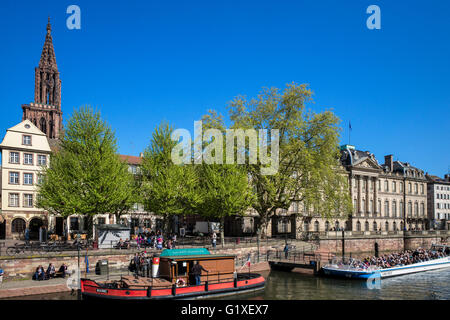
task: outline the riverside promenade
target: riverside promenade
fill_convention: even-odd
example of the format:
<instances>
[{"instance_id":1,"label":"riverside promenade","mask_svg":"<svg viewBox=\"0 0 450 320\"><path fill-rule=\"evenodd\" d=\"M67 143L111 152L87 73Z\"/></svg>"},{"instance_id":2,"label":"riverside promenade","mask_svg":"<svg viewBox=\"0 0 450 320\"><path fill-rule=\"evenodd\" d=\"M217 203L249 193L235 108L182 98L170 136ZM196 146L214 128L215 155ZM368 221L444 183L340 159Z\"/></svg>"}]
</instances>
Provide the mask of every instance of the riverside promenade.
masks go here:
<instances>
[{"instance_id":1,"label":"riverside promenade","mask_svg":"<svg viewBox=\"0 0 450 320\"><path fill-rule=\"evenodd\" d=\"M37 266L42 265L45 270L49 263L53 263L57 268L63 263L67 263L69 273L74 273L78 266L78 252L65 252L61 254L44 256L28 255L10 257L0 256L0 267L5 270L5 276L3 281L0 285L0 299L19 299L24 296L38 296L43 294L69 292L72 290L66 285L70 276L41 281L30 280ZM86 276L94 280L119 279L123 275L129 275L128 264L136 252L146 251L149 256L162 251L153 249L137 249L123 250L108 249L92 250L87 252L90 272ZM258 254L258 248L254 242L226 243L223 247L219 242L216 248L205 246L214 254L236 254L236 271L245 272L249 269L244 266L250 255L251 271L259 272L270 269L267 259L267 252L271 250L283 250L285 239L270 239L270 241L261 241ZM109 274L95 275L95 264L101 260L109 260ZM309 243L293 239L288 239L289 244L299 250L313 250L315 247ZM81 251L80 256L81 277L85 276L85 259L86 251ZM180 248L195 247L197 246L176 246Z\"/></svg>"}]
</instances>

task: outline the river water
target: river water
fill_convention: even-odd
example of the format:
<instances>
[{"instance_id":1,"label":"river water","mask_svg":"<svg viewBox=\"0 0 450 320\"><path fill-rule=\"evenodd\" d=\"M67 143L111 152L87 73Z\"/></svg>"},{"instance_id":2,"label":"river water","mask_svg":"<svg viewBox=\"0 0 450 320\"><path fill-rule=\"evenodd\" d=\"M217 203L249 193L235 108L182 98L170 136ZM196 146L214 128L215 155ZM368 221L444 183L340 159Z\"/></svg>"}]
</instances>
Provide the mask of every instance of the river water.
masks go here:
<instances>
[{"instance_id":1,"label":"river water","mask_svg":"<svg viewBox=\"0 0 450 320\"><path fill-rule=\"evenodd\" d=\"M311 274L292 272L266 271L260 273L267 279L265 290L254 293L229 296L222 299L266 300L356 300L450 300L450 268L443 269L395 277L381 280L380 286L370 286L379 288L369 289L365 281L315 277ZM23 300L37 299L42 300L75 300L76 296L66 293L24 297Z\"/></svg>"}]
</instances>

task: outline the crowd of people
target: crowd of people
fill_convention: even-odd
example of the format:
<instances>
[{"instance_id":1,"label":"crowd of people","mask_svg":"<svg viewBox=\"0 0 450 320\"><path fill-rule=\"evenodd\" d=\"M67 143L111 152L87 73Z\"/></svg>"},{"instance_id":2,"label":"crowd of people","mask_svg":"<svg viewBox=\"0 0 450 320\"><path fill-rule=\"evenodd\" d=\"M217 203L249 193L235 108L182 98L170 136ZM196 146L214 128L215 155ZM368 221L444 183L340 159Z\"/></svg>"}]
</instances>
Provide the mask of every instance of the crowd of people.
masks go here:
<instances>
[{"instance_id":1,"label":"crowd of people","mask_svg":"<svg viewBox=\"0 0 450 320\"><path fill-rule=\"evenodd\" d=\"M444 252L443 250L428 250L421 248L414 250L407 250L403 252L399 253L392 253L383 255L378 257L374 256L367 257L361 260L353 259L350 260L349 265L353 268L363 269L367 269L375 267L383 269L398 266L403 266L445 257L448 255L448 252Z\"/></svg>"},{"instance_id":2,"label":"crowd of people","mask_svg":"<svg viewBox=\"0 0 450 320\"><path fill-rule=\"evenodd\" d=\"M128 268L130 272L134 272L137 275L145 277L149 277L151 264L151 256L146 253L148 252L145 251L140 253L136 253L132 260L131 258L130 264Z\"/></svg>"},{"instance_id":3,"label":"crowd of people","mask_svg":"<svg viewBox=\"0 0 450 320\"><path fill-rule=\"evenodd\" d=\"M154 232L154 231L144 232L140 233L135 237L135 241L138 249L145 248L151 248L161 250L164 248L170 249L174 249L176 247L177 237L175 233L171 235L168 239L164 240L164 238L161 231ZM116 246L117 249L129 249L131 245L129 238L124 241L120 239Z\"/></svg>"},{"instance_id":4,"label":"crowd of people","mask_svg":"<svg viewBox=\"0 0 450 320\"><path fill-rule=\"evenodd\" d=\"M56 277L58 276L64 278L66 278L65 277L67 273L67 266L64 262L58 270L58 272L57 273L55 267L51 262L45 272L44 268L40 265L38 266L32 278L34 280L38 280L38 281L51 279Z\"/></svg>"}]
</instances>

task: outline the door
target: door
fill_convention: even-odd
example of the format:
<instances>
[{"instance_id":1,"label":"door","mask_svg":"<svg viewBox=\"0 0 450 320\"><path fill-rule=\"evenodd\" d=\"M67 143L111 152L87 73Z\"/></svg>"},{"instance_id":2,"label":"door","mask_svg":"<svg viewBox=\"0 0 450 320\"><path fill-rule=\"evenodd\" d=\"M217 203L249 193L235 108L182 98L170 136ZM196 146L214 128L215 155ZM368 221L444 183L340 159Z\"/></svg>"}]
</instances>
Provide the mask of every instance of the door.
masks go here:
<instances>
[{"instance_id":1,"label":"door","mask_svg":"<svg viewBox=\"0 0 450 320\"><path fill-rule=\"evenodd\" d=\"M60 217L56 217L55 226L55 232L58 236L62 236L64 231L64 218Z\"/></svg>"},{"instance_id":2,"label":"door","mask_svg":"<svg viewBox=\"0 0 450 320\"><path fill-rule=\"evenodd\" d=\"M4 220L4 221L0 223L0 239L5 239L6 235L6 220Z\"/></svg>"}]
</instances>

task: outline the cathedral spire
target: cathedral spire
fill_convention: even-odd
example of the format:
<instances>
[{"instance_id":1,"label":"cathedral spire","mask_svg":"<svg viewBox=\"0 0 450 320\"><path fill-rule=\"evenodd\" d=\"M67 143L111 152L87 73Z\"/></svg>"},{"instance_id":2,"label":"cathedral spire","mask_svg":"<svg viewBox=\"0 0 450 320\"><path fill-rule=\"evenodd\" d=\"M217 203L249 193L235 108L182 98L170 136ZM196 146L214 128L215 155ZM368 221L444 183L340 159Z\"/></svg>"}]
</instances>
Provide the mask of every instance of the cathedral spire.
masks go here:
<instances>
[{"instance_id":1,"label":"cathedral spire","mask_svg":"<svg viewBox=\"0 0 450 320\"><path fill-rule=\"evenodd\" d=\"M51 28L50 17L48 17L47 32L39 64L40 69L41 68L45 68L50 69L56 71L58 70L57 67L55 54L53 44L51 32Z\"/></svg>"},{"instance_id":2,"label":"cathedral spire","mask_svg":"<svg viewBox=\"0 0 450 320\"><path fill-rule=\"evenodd\" d=\"M39 64L35 69L35 95L34 103L26 105L22 105L23 113L23 120L27 119L31 121L45 133L49 139L58 139L62 128L61 93L61 84L60 75L57 67L51 32L52 30L49 16L46 30L47 30L44 44Z\"/></svg>"}]
</instances>

